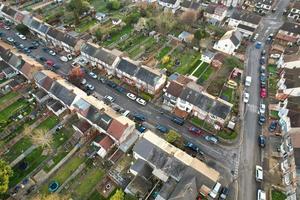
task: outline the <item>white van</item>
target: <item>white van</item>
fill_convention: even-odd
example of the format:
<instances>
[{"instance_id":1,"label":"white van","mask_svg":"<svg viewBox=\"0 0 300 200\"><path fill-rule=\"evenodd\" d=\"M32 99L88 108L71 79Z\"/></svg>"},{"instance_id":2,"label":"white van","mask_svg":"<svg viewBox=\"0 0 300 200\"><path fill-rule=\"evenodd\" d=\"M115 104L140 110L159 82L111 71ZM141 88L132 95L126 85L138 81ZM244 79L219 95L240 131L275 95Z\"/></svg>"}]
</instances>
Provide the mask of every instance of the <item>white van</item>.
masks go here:
<instances>
[{"instance_id":1,"label":"white van","mask_svg":"<svg viewBox=\"0 0 300 200\"><path fill-rule=\"evenodd\" d=\"M126 110L122 115L126 117L129 115L130 111L128 110Z\"/></svg>"},{"instance_id":2,"label":"white van","mask_svg":"<svg viewBox=\"0 0 300 200\"><path fill-rule=\"evenodd\" d=\"M245 86L249 87L251 84L252 79L251 76L247 76L245 82Z\"/></svg>"},{"instance_id":3,"label":"white van","mask_svg":"<svg viewBox=\"0 0 300 200\"><path fill-rule=\"evenodd\" d=\"M266 200L266 194L263 190L259 189L258 188L257 196L257 200Z\"/></svg>"},{"instance_id":4,"label":"white van","mask_svg":"<svg viewBox=\"0 0 300 200\"><path fill-rule=\"evenodd\" d=\"M261 182L263 179L263 168L261 166L257 165L256 166L256 176L255 174L256 178L256 181Z\"/></svg>"},{"instance_id":5,"label":"white van","mask_svg":"<svg viewBox=\"0 0 300 200\"><path fill-rule=\"evenodd\" d=\"M213 198L216 198L221 188L221 185L218 181L210 192L209 195L209 196Z\"/></svg>"}]
</instances>

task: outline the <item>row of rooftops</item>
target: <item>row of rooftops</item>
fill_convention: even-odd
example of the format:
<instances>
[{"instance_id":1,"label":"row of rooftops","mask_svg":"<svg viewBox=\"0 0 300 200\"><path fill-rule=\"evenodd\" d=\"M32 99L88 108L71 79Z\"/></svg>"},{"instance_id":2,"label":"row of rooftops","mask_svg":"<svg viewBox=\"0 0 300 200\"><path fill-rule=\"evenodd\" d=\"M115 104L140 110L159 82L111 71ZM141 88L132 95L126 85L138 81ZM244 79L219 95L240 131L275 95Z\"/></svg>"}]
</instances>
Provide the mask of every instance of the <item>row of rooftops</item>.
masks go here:
<instances>
[{"instance_id":1,"label":"row of rooftops","mask_svg":"<svg viewBox=\"0 0 300 200\"><path fill-rule=\"evenodd\" d=\"M87 96L83 91L69 83L58 75L51 71L43 70L44 71L37 72L34 76L35 81L45 90L58 99L71 110L74 110L92 123L98 126L112 136L114 140L119 140L126 129L130 126L134 126L134 122L128 118L127 118L116 113L113 109L106 105L101 101L92 96Z\"/></svg>"},{"instance_id":2,"label":"row of rooftops","mask_svg":"<svg viewBox=\"0 0 300 200\"><path fill-rule=\"evenodd\" d=\"M137 154L138 158L142 159L146 161L157 170L161 170L164 174L166 179L162 181L167 183L172 180L172 179L176 181L176 184L172 184L172 188L169 189L166 195L167 197L166 199L171 196L176 195L178 191L180 191L184 188L179 188L176 186L184 187L181 183L186 181L187 178L195 178L196 184L198 189L203 185L207 186L208 188L212 188L214 184L218 181L220 177L220 173L206 165L206 164L196 158L192 157L183 151L175 147L158 136L150 131L144 133L141 139L137 142L133 148L133 152ZM173 189L178 188L177 192ZM197 194L197 190L193 191Z\"/></svg>"},{"instance_id":3,"label":"row of rooftops","mask_svg":"<svg viewBox=\"0 0 300 200\"><path fill-rule=\"evenodd\" d=\"M121 60L118 64L116 68L128 74L129 75L133 76L142 81L153 86L157 83L161 76L160 72L158 70L149 68L149 67L139 64L139 62L121 58ZM24 17L22 21L27 26L52 38L62 42L72 47L76 46L79 39L52 27L51 25L47 24L32 16L27 12L23 13ZM92 43L84 43L81 47L81 51L91 57L95 58L108 65L111 66L119 59L119 55L117 55L113 52L109 50ZM4 5L2 11L13 18L19 11L15 10L8 6Z\"/></svg>"},{"instance_id":4,"label":"row of rooftops","mask_svg":"<svg viewBox=\"0 0 300 200\"><path fill-rule=\"evenodd\" d=\"M183 100L188 102L204 111L212 114L223 119L227 119L226 118L230 112L233 105L221 99L215 97L206 93L195 87L191 87L193 86L193 82L191 82L187 84L183 84L176 81L171 81L166 91L166 92L174 97L179 98Z\"/></svg>"}]
</instances>

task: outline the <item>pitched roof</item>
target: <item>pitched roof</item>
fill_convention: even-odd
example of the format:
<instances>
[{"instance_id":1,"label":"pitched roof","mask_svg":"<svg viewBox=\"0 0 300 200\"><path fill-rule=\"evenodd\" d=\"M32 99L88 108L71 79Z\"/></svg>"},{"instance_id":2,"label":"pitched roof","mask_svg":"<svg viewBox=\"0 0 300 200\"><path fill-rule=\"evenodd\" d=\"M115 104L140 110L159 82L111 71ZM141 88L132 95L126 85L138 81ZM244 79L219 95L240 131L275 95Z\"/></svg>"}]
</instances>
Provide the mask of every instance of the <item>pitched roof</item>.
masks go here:
<instances>
[{"instance_id":1,"label":"pitched roof","mask_svg":"<svg viewBox=\"0 0 300 200\"><path fill-rule=\"evenodd\" d=\"M148 180L143 177L136 175L131 182L127 185L126 190L129 190L132 194L137 195L143 199L150 190L152 187L152 183Z\"/></svg>"},{"instance_id":2,"label":"pitched roof","mask_svg":"<svg viewBox=\"0 0 300 200\"><path fill-rule=\"evenodd\" d=\"M183 181L182 179L176 186L173 193L172 194L168 199L169 200L184 200L191 199L189 200L196 199L198 195L198 189L196 183L196 177L185 177Z\"/></svg>"},{"instance_id":3,"label":"pitched roof","mask_svg":"<svg viewBox=\"0 0 300 200\"><path fill-rule=\"evenodd\" d=\"M294 128L299 128L300 126L300 112L295 111L291 110L289 110L288 115L288 116L290 119L291 127Z\"/></svg>"},{"instance_id":4,"label":"pitched roof","mask_svg":"<svg viewBox=\"0 0 300 200\"><path fill-rule=\"evenodd\" d=\"M114 143L114 142L109 136L105 136L98 144L107 151L108 150L111 148Z\"/></svg>"},{"instance_id":5,"label":"pitched roof","mask_svg":"<svg viewBox=\"0 0 300 200\"><path fill-rule=\"evenodd\" d=\"M145 179L149 179L152 174L153 169L152 168L147 162L141 159L138 159L130 168L130 170L134 170L133 171L137 172L137 174L141 176L147 178Z\"/></svg>"},{"instance_id":6,"label":"pitched roof","mask_svg":"<svg viewBox=\"0 0 300 200\"><path fill-rule=\"evenodd\" d=\"M280 28L280 30L286 31L292 33L296 34L300 34L300 24L296 23L289 22L285 22Z\"/></svg>"},{"instance_id":7,"label":"pitched roof","mask_svg":"<svg viewBox=\"0 0 300 200\"><path fill-rule=\"evenodd\" d=\"M235 46L238 46L239 45L242 38L242 36L240 32L239 31L236 31L232 32L230 39Z\"/></svg>"},{"instance_id":8,"label":"pitched roof","mask_svg":"<svg viewBox=\"0 0 300 200\"><path fill-rule=\"evenodd\" d=\"M232 19L239 20L250 23L257 25L259 24L262 18L262 17L254 13L243 10L234 10L234 11L231 16Z\"/></svg>"},{"instance_id":9,"label":"pitched roof","mask_svg":"<svg viewBox=\"0 0 300 200\"><path fill-rule=\"evenodd\" d=\"M29 26L30 27L34 29L38 30L39 26L40 28L41 23L37 20L34 18L33 17Z\"/></svg>"},{"instance_id":10,"label":"pitched roof","mask_svg":"<svg viewBox=\"0 0 300 200\"><path fill-rule=\"evenodd\" d=\"M55 96L62 101L67 105L70 106L74 100L76 96L73 92L69 90L57 82L54 82L53 86L50 88L50 92Z\"/></svg>"},{"instance_id":11,"label":"pitched roof","mask_svg":"<svg viewBox=\"0 0 300 200\"><path fill-rule=\"evenodd\" d=\"M64 33L54 28L50 27L47 33L47 35L51 37L60 41L63 41L64 39Z\"/></svg>"},{"instance_id":12,"label":"pitched roof","mask_svg":"<svg viewBox=\"0 0 300 200\"><path fill-rule=\"evenodd\" d=\"M175 97L179 97L182 91L184 86L180 84L175 81L174 81L170 82L170 83L166 91L166 93L170 94Z\"/></svg>"},{"instance_id":13,"label":"pitched roof","mask_svg":"<svg viewBox=\"0 0 300 200\"><path fill-rule=\"evenodd\" d=\"M90 56L98 59L105 63L109 64L107 65L112 65L117 58L118 57L111 52L110 51L100 47L94 45L89 43L86 43L86 44L82 46L81 51L82 51Z\"/></svg>"},{"instance_id":14,"label":"pitched roof","mask_svg":"<svg viewBox=\"0 0 300 200\"><path fill-rule=\"evenodd\" d=\"M12 17L14 17L17 12L16 10L11 8L12 7L7 6L3 6L2 11L3 12L8 15Z\"/></svg>"},{"instance_id":15,"label":"pitched roof","mask_svg":"<svg viewBox=\"0 0 300 200\"><path fill-rule=\"evenodd\" d=\"M117 120L116 119L112 119L112 121L108 129L107 130L108 134L112 135L112 136L118 140L121 138L128 126L127 124L125 125L124 125Z\"/></svg>"},{"instance_id":16,"label":"pitched roof","mask_svg":"<svg viewBox=\"0 0 300 200\"><path fill-rule=\"evenodd\" d=\"M236 27L239 29L246 30L252 32L256 31L255 30L255 28L242 24L240 24Z\"/></svg>"},{"instance_id":17,"label":"pitched roof","mask_svg":"<svg viewBox=\"0 0 300 200\"><path fill-rule=\"evenodd\" d=\"M160 78L161 77L148 70L144 68L140 67L135 75L135 77L150 85L155 86L157 82Z\"/></svg>"},{"instance_id":18,"label":"pitched roof","mask_svg":"<svg viewBox=\"0 0 300 200\"><path fill-rule=\"evenodd\" d=\"M80 118L79 121L75 122L77 123L72 124L79 129L82 133L84 133L90 128L91 128L90 122L89 124L86 120L85 120L82 118Z\"/></svg>"},{"instance_id":19,"label":"pitched roof","mask_svg":"<svg viewBox=\"0 0 300 200\"><path fill-rule=\"evenodd\" d=\"M64 37L62 41L63 42L68 45L72 47L75 47L78 41L78 39L68 34L64 34Z\"/></svg>"},{"instance_id":20,"label":"pitched roof","mask_svg":"<svg viewBox=\"0 0 300 200\"><path fill-rule=\"evenodd\" d=\"M116 68L132 76L134 76L137 70L138 70L138 66L135 64L124 59L121 59L121 60L118 64Z\"/></svg>"},{"instance_id":21,"label":"pitched roof","mask_svg":"<svg viewBox=\"0 0 300 200\"><path fill-rule=\"evenodd\" d=\"M214 101L213 105L211 106L210 113L212 113L214 115L223 119L227 119L226 118L230 112L231 110L231 106L229 106L219 101Z\"/></svg>"}]
</instances>

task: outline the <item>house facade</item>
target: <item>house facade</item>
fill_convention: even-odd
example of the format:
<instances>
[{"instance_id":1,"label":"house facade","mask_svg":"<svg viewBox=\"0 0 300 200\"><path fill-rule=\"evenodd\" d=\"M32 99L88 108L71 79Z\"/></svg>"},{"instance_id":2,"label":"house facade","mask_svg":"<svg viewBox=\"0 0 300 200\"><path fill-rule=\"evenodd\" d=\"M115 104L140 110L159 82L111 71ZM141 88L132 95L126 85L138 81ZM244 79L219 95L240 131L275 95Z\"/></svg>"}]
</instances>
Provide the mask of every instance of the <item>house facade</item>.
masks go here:
<instances>
[{"instance_id":1,"label":"house facade","mask_svg":"<svg viewBox=\"0 0 300 200\"><path fill-rule=\"evenodd\" d=\"M116 66L120 60L121 59L117 56L111 51L98 46L92 43L86 43L82 45L81 50L81 55L87 59L93 66L97 66L100 69L105 69L109 75L114 75L115 73Z\"/></svg>"},{"instance_id":2,"label":"house facade","mask_svg":"<svg viewBox=\"0 0 300 200\"><path fill-rule=\"evenodd\" d=\"M242 35L239 31L235 30L232 30L225 33L220 40L215 43L213 48L216 50L217 50L230 55L234 54L235 50L239 48L242 39Z\"/></svg>"},{"instance_id":3,"label":"house facade","mask_svg":"<svg viewBox=\"0 0 300 200\"><path fill-rule=\"evenodd\" d=\"M225 6L224 5L211 3L212 4L209 4L204 13L204 15L207 19L207 21L208 21L212 24L221 23L219 22L223 21L226 16L227 12L227 7Z\"/></svg>"},{"instance_id":4,"label":"house facade","mask_svg":"<svg viewBox=\"0 0 300 200\"><path fill-rule=\"evenodd\" d=\"M171 12L174 12L180 8L180 0L159 0L157 1L160 6L167 8L171 10L173 11Z\"/></svg>"},{"instance_id":5,"label":"house facade","mask_svg":"<svg viewBox=\"0 0 300 200\"><path fill-rule=\"evenodd\" d=\"M287 46L292 45L297 42L299 42L300 38L300 24L296 23L289 22L285 22L280 28L276 36L276 41L280 44L284 46Z\"/></svg>"}]
</instances>

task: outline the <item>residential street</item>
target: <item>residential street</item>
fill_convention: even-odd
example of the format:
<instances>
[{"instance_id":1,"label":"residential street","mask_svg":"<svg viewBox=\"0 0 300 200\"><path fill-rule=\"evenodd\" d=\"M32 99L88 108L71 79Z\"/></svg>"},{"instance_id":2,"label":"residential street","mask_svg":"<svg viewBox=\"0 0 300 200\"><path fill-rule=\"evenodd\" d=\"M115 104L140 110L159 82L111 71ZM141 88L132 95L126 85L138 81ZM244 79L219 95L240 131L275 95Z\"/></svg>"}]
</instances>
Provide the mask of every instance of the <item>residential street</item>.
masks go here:
<instances>
[{"instance_id":1,"label":"residential street","mask_svg":"<svg viewBox=\"0 0 300 200\"><path fill-rule=\"evenodd\" d=\"M263 158L264 152L260 148L257 143L257 139L261 132L261 128L258 124L258 115L257 113L260 102L259 89L260 91L259 76L259 62L261 50L266 46L265 42L268 36L273 33L279 28L282 23L281 19L283 11L287 6L289 2L288 0L280 0L277 5L277 11L269 16L264 18L258 30L259 36L257 41L259 41L263 44L261 49L256 49L254 44L250 45L247 50L246 56L245 69L245 76L251 76L253 84L245 90L250 94L250 99L248 104L244 107L244 113L241 120L243 121L242 128L243 137L242 139L240 151L240 163L238 177L239 191L238 195L238 199L251 200L256 199L257 189L264 189L262 184L256 184L255 177L255 165L260 165L264 167L265 165L263 161L264 157Z\"/></svg>"}]
</instances>

